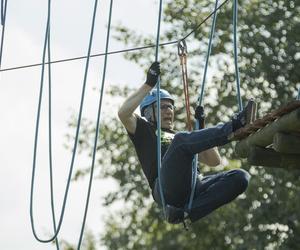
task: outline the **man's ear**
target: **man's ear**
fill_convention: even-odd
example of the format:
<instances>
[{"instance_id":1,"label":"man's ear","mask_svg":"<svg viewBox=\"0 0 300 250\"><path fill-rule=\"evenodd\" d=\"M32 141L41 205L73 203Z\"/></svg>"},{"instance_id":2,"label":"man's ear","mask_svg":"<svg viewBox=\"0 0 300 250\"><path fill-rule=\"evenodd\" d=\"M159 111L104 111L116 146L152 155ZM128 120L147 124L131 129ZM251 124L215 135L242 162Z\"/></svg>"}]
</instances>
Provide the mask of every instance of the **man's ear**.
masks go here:
<instances>
[{"instance_id":1,"label":"man's ear","mask_svg":"<svg viewBox=\"0 0 300 250\"><path fill-rule=\"evenodd\" d=\"M153 113L152 108L153 107L149 106L144 110L144 117L150 122L154 121L153 120Z\"/></svg>"}]
</instances>

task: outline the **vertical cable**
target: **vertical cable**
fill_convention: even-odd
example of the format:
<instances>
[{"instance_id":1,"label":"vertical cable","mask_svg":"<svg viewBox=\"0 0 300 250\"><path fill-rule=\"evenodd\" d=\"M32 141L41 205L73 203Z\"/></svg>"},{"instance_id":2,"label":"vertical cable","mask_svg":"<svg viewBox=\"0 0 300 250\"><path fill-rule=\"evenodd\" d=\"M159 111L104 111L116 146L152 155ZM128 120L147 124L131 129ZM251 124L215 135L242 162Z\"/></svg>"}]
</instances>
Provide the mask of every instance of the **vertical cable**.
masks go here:
<instances>
[{"instance_id":1,"label":"vertical cable","mask_svg":"<svg viewBox=\"0 0 300 250\"><path fill-rule=\"evenodd\" d=\"M201 87L201 91L200 95L198 99L198 105L201 106L202 104L203 99L204 95L204 90L205 88L207 71L209 59L211 52L213 37L214 37L215 27L217 15L218 4L218 0L216 0L214 8L214 12L213 17L209 40L208 49L207 51L205 64L203 76Z\"/></svg>"},{"instance_id":2,"label":"vertical cable","mask_svg":"<svg viewBox=\"0 0 300 250\"><path fill-rule=\"evenodd\" d=\"M4 25L5 21L6 11L7 0L1 0L1 25Z\"/></svg>"},{"instance_id":3,"label":"vertical cable","mask_svg":"<svg viewBox=\"0 0 300 250\"><path fill-rule=\"evenodd\" d=\"M212 43L214 35L216 22L218 6L218 0L215 1L215 2L213 18L210 33L209 41L205 64L203 77L201 87L201 91L200 95L198 99L198 105L201 106L203 101L205 85L206 83L206 77L209 59L211 52ZM197 176L197 167L199 164L198 155L197 153L194 157L192 165L192 175L191 188L191 192L188 204L188 210L191 210L193 200L195 191ZM195 129L197 130L201 127L199 123L196 119L195 125Z\"/></svg>"},{"instance_id":4,"label":"vertical cable","mask_svg":"<svg viewBox=\"0 0 300 250\"><path fill-rule=\"evenodd\" d=\"M157 159L158 177L159 187L161 200L162 202L164 217L166 217L165 210L165 201L162 187L161 178L161 173L160 175L161 169L161 120L160 99L160 79L159 77L157 84ZM160 0L159 8L159 12L157 30L156 40L155 55L155 61L158 61L158 56L160 33L161 20L162 12L162 0Z\"/></svg>"},{"instance_id":5,"label":"vertical cable","mask_svg":"<svg viewBox=\"0 0 300 250\"><path fill-rule=\"evenodd\" d=\"M235 72L236 81L237 91L237 98L239 109L239 111L242 111L243 109L242 101L241 97L240 88L240 81L239 72L238 63L237 38L237 25L238 7L238 1L236 0L234 0L233 9L233 28L234 46L234 54Z\"/></svg>"},{"instance_id":6,"label":"vertical cable","mask_svg":"<svg viewBox=\"0 0 300 250\"><path fill-rule=\"evenodd\" d=\"M48 66L48 93L49 91L48 103L49 109L48 114L48 118L49 136L48 134L49 142L49 167L50 187L51 206L52 216L53 225L54 235L56 231L56 223L55 212L54 197L53 176L53 163L52 158L53 160L52 153L52 83L51 74L52 76L51 69L51 64L49 63ZM51 60L51 47L50 40L51 29L50 31L51 23L51 16L49 19L49 29L47 41L48 62L52 61ZM59 241L57 236L55 240L56 249L59 250Z\"/></svg>"},{"instance_id":7,"label":"vertical cable","mask_svg":"<svg viewBox=\"0 0 300 250\"><path fill-rule=\"evenodd\" d=\"M84 231L88 209L89 202L92 184L94 170L96 155L97 148L97 144L100 127L100 121L102 105L103 96L104 90L106 73L107 63L107 55L109 44L110 31L112 14L113 0L110 1L110 6L107 31L106 44L104 63L103 68L103 72L102 79L100 96L99 101L97 117L96 127L94 143L92 161L90 176L88 189L85 207L85 210L82 224L80 236L77 248L77 250L80 250L82 240Z\"/></svg>"},{"instance_id":8,"label":"vertical cable","mask_svg":"<svg viewBox=\"0 0 300 250\"><path fill-rule=\"evenodd\" d=\"M0 54L0 70L1 68L2 62L2 58L4 43L5 28L6 20L7 4L7 0L1 0L1 24L2 28L1 35Z\"/></svg>"},{"instance_id":9,"label":"vertical cable","mask_svg":"<svg viewBox=\"0 0 300 250\"><path fill-rule=\"evenodd\" d=\"M31 227L35 238L40 242L47 243L53 241L57 236L60 230L62 223L64 215L68 193L70 185L76 154L78 140L81 121L83 106L88 73L93 38L98 1L95 0L93 14L91 29L90 34L88 50L86 63L85 68L84 77L81 95L81 99L80 104L78 117L76 131L73 148L67 183L66 185L63 202L61 210L60 218L58 224L57 229L55 233L51 238L47 239L40 239L37 235L35 230L33 214L33 195L35 174L36 162L37 146L39 130L39 125L41 105L42 100L43 84L44 74L45 60L45 56L48 34L50 27L50 0L48 0L48 12L47 25L45 39L43 54L43 59L41 79L39 98L37 115L36 124L34 144L33 162L32 173L31 185L30 202L30 211Z\"/></svg>"}]
</instances>

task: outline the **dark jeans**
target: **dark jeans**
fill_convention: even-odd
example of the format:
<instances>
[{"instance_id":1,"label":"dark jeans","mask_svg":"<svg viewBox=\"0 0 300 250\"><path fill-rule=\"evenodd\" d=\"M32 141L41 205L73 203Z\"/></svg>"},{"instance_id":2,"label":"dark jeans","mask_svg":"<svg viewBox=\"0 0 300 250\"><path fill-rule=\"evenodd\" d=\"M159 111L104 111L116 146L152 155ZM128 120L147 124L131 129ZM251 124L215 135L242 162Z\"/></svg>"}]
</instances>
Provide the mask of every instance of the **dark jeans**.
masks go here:
<instances>
[{"instance_id":1,"label":"dark jeans","mask_svg":"<svg viewBox=\"0 0 300 250\"><path fill-rule=\"evenodd\" d=\"M229 142L227 138L232 131L231 121L217 126L197 131L189 132L180 132L176 134L162 161L161 172L161 180L165 202L170 205L180 208L186 208L190 195L191 191L192 163L194 155L198 153L217 146L221 146ZM202 179L197 178L196 188L191 211L189 216L192 222L200 219L219 207L231 201L246 190L250 176L245 170L237 169L206 176ZM156 181L153 192L154 200L161 205L158 181Z\"/></svg>"}]
</instances>

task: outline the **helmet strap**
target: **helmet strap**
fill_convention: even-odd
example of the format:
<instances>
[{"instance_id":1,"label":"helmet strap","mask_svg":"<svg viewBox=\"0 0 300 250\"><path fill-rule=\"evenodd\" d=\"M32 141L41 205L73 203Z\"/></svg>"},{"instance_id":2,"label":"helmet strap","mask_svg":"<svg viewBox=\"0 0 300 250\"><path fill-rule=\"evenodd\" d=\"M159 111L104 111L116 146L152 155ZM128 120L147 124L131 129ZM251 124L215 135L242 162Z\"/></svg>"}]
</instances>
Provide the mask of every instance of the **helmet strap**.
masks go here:
<instances>
[{"instance_id":1,"label":"helmet strap","mask_svg":"<svg viewBox=\"0 0 300 250\"><path fill-rule=\"evenodd\" d=\"M157 123L156 118L155 109L154 104L155 103L151 104L152 108L153 118L154 121L153 121L155 125Z\"/></svg>"}]
</instances>

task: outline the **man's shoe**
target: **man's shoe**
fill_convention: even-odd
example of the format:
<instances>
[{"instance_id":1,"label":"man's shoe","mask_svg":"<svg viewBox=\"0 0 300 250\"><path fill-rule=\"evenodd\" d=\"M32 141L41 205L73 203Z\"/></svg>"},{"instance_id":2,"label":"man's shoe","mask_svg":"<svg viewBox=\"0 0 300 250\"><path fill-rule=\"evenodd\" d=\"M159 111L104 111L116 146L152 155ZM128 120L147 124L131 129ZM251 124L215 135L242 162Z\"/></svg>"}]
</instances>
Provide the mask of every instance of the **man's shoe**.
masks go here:
<instances>
[{"instance_id":1,"label":"man's shoe","mask_svg":"<svg viewBox=\"0 0 300 250\"><path fill-rule=\"evenodd\" d=\"M183 210L185 209L175 207L167 204L165 208L166 215L166 219L169 223L174 224L178 224L182 222L184 222L184 220L188 215L188 213Z\"/></svg>"},{"instance_id":2,"label":"man's shoe","mask_svg":"<svg viewBox=\"0 0 300 250\"><path fill-rule=\"evenodd\" d=\"M244 109L232 118L232 122L233 132L245 126L254 122L256 118L256 102L252 99L250 99Z\"/></svg>"}]
</instances>

